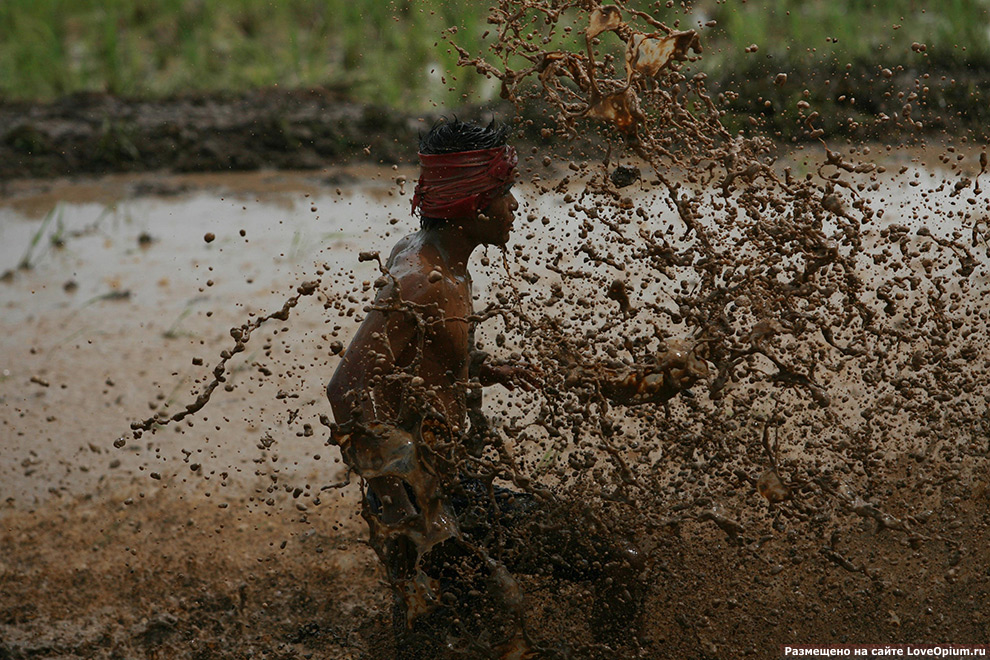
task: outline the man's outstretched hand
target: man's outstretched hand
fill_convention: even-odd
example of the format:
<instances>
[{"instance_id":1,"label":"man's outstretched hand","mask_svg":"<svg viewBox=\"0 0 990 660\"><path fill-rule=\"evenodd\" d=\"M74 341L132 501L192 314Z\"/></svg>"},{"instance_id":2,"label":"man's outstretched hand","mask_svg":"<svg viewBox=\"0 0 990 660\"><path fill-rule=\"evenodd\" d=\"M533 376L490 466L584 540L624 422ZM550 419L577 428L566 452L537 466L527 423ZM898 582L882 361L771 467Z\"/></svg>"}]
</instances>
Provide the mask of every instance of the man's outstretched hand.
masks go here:
<instances>
[{"instance_id":1,"label":"man's outstretched hand","mask_svg":"<svg viewBox=\"0 0 990 660\"><path fill-rule=\"evenodd\" d=\"M479 382L484 386L500 384L512 392L518 386L524 391L533 391L542 385L543 373L538 367L526 363L520 364L491 364L485 361L478 374Z\"/></svg>"}]
</instances>

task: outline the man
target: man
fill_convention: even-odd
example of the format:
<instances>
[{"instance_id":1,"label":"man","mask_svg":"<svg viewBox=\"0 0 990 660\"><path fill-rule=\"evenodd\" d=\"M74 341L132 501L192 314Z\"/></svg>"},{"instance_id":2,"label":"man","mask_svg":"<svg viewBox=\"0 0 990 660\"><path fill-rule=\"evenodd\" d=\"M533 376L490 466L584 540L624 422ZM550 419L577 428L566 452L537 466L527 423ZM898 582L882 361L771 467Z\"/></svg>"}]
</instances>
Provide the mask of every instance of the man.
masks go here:
<instances>
[{"instance_id":1,"label":"man","mask_svg":"<svg viewBox=\"0 0 990 660\"><path fill-rule=\"evenodd\" d=\"M480 126L455 120L438 122L420 144L421 174L412 203L421 215L421 229L399 241L382 269L375 302L352 340L327 389L337 425L334 435L346 463L362 477L367 489L362 511L371 531L371 543L384 564L399 596L399 622L408 630L425 632L436 645L457 637L489 640L489 650L501 657L527 657L521 591L509 571L541 572L540 541L526 535L542 534L557 562L549 571L573 579L602 579L630 600L636 552L617 552L614 544L566 526L554 526L535 497L498 487L472 470L469 458L484 449L475 442L486 430L478 410L479 388L495 384L532 389L539 374L529 366L496 364L472 348L472 292L467 260L479 245L506 245L518 204L510 190L515 176L516 152L506 144L507 126ZM439 657L427 649L406 657ZM606 608L616 600L599 594ZM400 649L417 645L400 639ZM598 568L585 570L578 565L591 563Z\"/></svg>"},{"instance_id":2,"label":"man","mask_svg":"<svg viewBox=\"0 0 990 660\"><path fill-rule=\"evenodd\" d=\"M447 493L456 489L457 466L452 466L468 429L468 403L471 387L499 384L530 389L535 381L533 371L524 366L496 365L471 350L472 282L466 264L478 245L506 245L518 204L510 190L515 176L516 152L506 144L507 126L480 126L455 120L438 123L420 143L421 175L412 204L421 214L421 229L397 242L384 268L375 304L352 340L327 389L338 428L336 435L344 460L367 481L367 494L362 513L371 527L372 542L400 593L408 623L435 608L440 597L440 579L424 570L427 553L446 542L461 543L462 531ZM500 570L489 557L482 557L490 570Z\"/></svg>"}]
</instances>

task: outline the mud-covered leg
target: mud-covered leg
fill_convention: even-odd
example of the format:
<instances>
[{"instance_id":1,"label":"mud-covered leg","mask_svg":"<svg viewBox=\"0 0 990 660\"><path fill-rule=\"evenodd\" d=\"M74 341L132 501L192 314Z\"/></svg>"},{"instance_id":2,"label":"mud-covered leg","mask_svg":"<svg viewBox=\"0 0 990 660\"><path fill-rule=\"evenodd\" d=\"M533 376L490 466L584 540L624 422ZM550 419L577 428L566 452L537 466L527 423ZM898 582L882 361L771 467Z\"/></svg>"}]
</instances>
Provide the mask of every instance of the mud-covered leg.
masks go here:
<instances>
[{"instance_id":1,"label":"mud-covered leg","mask_svg":"<svg viewBox=\"0 0 990 660\"><path fill-rule=\"evenodd\" d=\"M645 567L644 558L635 543L615 535L588 512L558 503L543 502L532 495L501 489L494 495L501 512L499 523L504 540L504 556L507 569L519 574L549 574L561 580L592 583L594 588L591 629L596 641L613 646L631 641L638 631L640 606L645 593L639 577Z\"/></svg>"},{"instance_id":2,"label":"mud-covered leg","mask_svg":"<svg viewBox=\"0 0 990 660\"><path fill-rule=\"evenodd\" d=\"M597 641L610 645L629 643L639 631L641 606L645 589L639 577L643 570L642 558L637 548L629 542L620 541L613 543L606 554L607 558L601 571L594 579L595 585L595 597L592 609L593 632Z\"/></svg>"},{"instance_id":3,"label":"mud-covered leg","mask_svg":"<svg viewBox=\"0 0 990 660\"><path fill-rule=\"evenodd\" d=\"M439 583L439 604L428 613L409 618L404 600L399 602L395 617L395 629L400 658L473 658L532 657L522 653L528 646L522 630L523 601L521 588L503 564L494 560L483 550L461 539L451 539L430 550L421 560L419 569Z\"/></svg>"}]
</instances>

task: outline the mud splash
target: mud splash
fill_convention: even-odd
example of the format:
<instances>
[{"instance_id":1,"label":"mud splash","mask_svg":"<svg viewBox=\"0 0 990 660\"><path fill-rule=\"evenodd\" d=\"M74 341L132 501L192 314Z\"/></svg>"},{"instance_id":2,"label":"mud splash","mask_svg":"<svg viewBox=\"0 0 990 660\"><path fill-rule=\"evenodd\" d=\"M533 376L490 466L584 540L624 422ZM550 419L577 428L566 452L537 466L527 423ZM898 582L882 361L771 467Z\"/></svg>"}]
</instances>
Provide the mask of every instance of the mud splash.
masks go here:
<instances>
[{"instance_id":1,"label":"mud splash","mask_svg":"<svg viewBox=\"0 0 990 660\"><path fill-rule=\"evenodd\" d=\"M619 653L676 657L744 653L758 636L737 631L740 625L794 620L788 598L770 598L768 583L789 593L791 582L808 593L799 602L813 610L854 601L902 639L931 639L939 630L924 621L925 596L910 616L895 611L919 565L937 567L943 595L977 593L985 582L964 565L981 541L980 513L965 512L964 501L986 498L987 368L988 221L981 184L987 156L959 139L944 144L945 179L926 181L918 167L874 163L867 147L814 149L802 157L780 157L767 138L732 135L720 126L718 104L680 62L701 52L704 40L623 5L501 3L491 18L501 37L489 60L464 54L464 64L501 80L508 98L524 104L533 93L556 104L549 133L560 139L609 125L610 150L575 158L562 174L534 153L524 166L538 195L528 202L527 222L490 307L477 315L476 349L537 363L547 378L540 392L501 394L471 419L489 437L477 456L450 442L438 476L448 489L465 469L553 506L522 534L533 553L572 567L609 559L608 548L574 544L578 552L564 552L555 517L582 519L604 539L632 538L642 553L640 614L613 613L625 633L605 643L577 621L590 610L622 602L586 588L589 572L574 574L526 567L510 575L507 549L483 569L467 561L460 569L489 576L489 594L460 594L466 610L511 616L499 639L470 622L431 641L460 656L589 657ZM363 309L375 285L327 298L326 309L350 318ZM199 411L224 376L228 357L222 356L211 381L179 416ZM576 31L568 49L547 50L539 45ZM232 354L243 350L254 324L235 334ZM952 629L962 636L977 635L979 621ZM168 418L156 415L134 430L151 430ZM491 492L481 500L499 511L502 504ZM351 284L337 272L329 291ZM410 381L406 396L422 399L423 393ZM706 574L726 585L712 593ZM817 130L812 112L805 117L810 135ZM286 321L292 304L271 316ZM317 291L308 284L288 300ZM508 68L518 56L530 64ZM869 621L853 633L870 634ZM961 574L971 582L953 589Z\"/></svg>"},{"instance_id":2,"label":"mud splash","mask_svg":"<svg viewBox=\"0 0 990 660\"><path fill-rule=\"evenodd\" d=\"M610 606L622 634L571 648L527 621L527 597L519 576L562 553L552 519L578 502L594 541L560 560L572 568L583 562L614 565L626 538L635 539L636 573L654 571L664 530L689 524L718 531L728 545L760 558L762 545L779 534L820 538L822 560L878 582L884 570L846 558L835 546L856 518L903 538L908 547L936 543L949 557L962 543L951 535L920 532L925 497L895 516L883 499L894 480L928 495L931 480L972 488L985 464L987 329L979 302L988 289L986 229L979 211L987 156L978 154L979 174L952 180L948 206L916 206L902 222L890 222L880 196L903 180L851 149L848 155L824 145L799 163L778 162L775 145L765 137L729 134L700 74L691 76L686 64L703 52L699 33L679 30L624 4L506 2L492 12L498 35L490 60L462 54L462 65L501 80L504 97L521 107L537 96L554 108L548 133L565 140L602 126L612 131L606 151L570 164L565 177L539 171L535 156L528 158L532 184L543 199L561 197L564 222L530 204L528 239L544 231L555 240L520 247L493 304L474 317L478 348L536 363L546 377L540 392L507 395L471 421L486 436L475 453L455 437L365 429L378 453L364 460L352 455L351 428L335 437L349 465L366 478L402 478L421 507L393 525L366 509L373 545L387 564L394 545L410 542L414 565L389 573L404 602L405 623L463 606L489 623L437 624L426 643L455 656L540 657L643 651L637 615L622 604L639 603L622 581L625 598L598 591L596 604ZM494 484L513 485L517 496L545 503L542 526L526 526L522 541L537 559L516 562L507 549L466 540L467 513L451 508L466 473L479 480L489 510L503 511ZM243 349L253 325L234 333L235 347L223 355L211 381L174 421L200 409L223 378L227 358ZM429 394L409 370L394 375L405 405L427 417ZM419 565L449 540L462 549L444 560L456 587L445 587ZM939 450L923 481L903 482L903 456ZM421 330L429 322L418 310L392 304L387 310L412 316ZM313 283L272 316L283 319L299 297L317 291ZM811 111L803 118L810 138L822 135ZM135 426L138 433L168 420L159 415ZM579 583L594 580L600 569L574 572ZM391 276L381 263L380 290Z\"/></svg>"},{"instance_id":3,"label":"mud splash","mask_svg":"<svg viewBox=\"0 0 990 660\"><path fill-rule=\"evenodd\" d=\"M514 450L486 456L497 476L528 491L583 501L615 535L633 534L651 557L662 542L658 530L691 522L718 528L729 544L760 556L763 544L780 533L836 540L859 518L902 538L908 548L932 542L950 557L962 543L951 535L928 536L917 522L938 495L933 482L977 488L986 465L988 334L984 301L989 289L986 201L979 179L986 173L986 150L969 148L966 137L946 140L944 155L969 171L930 185L949 197L935 204L908 166L893 174L870 160L868 147L841 152L824 144L797 164L778 161L776 146L764 136L731 135L721 124L719 106L705 91L704 77L682 64L703 52L699 34L674 29L628 4L505 2L488 19L499 35L489 54L475 57L459 47L461 65L501 81L503 97L522 107L536 97L553 108L544 134L564 141L593 130L610 134L608 149L573 162L563 178L541 170L535 152L526 168L542 200L530 204L526 238L549 233L553 241L515 247L515 270L496 295L502 326L485 332L483 340L538 364L547 378L540 394L505 398L505 420L497 431ZM882 582L884 566L868 568L842 557L828 541L821 554L830 563ZM922 189L910 207L886 208L884 191L901 187ZM897 517L886 510L893 485L913 494ZM904 456L933 457L921 476L904 477ZM810 139L822 136L810 106L803 117ZM637 647L633 621L624 644ZM545 211L546 199L557 199L556 216ZM533 285L523 294L519 278Z\"/></svg>"}]
</instances>

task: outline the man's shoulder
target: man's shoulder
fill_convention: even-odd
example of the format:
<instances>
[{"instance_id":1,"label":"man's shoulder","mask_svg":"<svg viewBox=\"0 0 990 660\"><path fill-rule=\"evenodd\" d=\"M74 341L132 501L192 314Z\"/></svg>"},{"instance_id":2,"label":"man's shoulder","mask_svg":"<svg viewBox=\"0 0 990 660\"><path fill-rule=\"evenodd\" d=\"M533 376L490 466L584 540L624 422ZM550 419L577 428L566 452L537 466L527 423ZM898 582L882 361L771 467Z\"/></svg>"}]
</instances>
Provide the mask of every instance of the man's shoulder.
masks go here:
<instances>
[{"instance_id":1,"label":"man's shoulder","mask_svg":"<svg viewBox=\"0 0 990 660\"><path fill-rule=\"evenodd\" d=\"M445 308L455 299L460 298L460 289L456 283L442 273L439 269L429 266L425 268L417 268L393 275L400 290L400 297L407 301L425 305L434 303Z\"/></svg>"},{"instance_id":2,"label":"man's shoulder","mask_svg":"<svg viewBox=\"0 0 990 660\"><path fill-rule=\"evenodd\" d=\"M416 234L411 234L402 238L395 246L389 260L389 273L401 290L401 297L407 301L428 304L432 302L442 303L450 296L452 284L448 277L442 275L443 268L436 263L435 255L418 240Z\"/></svg>"},{"instance_id":3,"label":"man's shoulder","mask_svg":"<svg viewBox=\"0 0 990 660\"><path fill-rule=\"evenodd\" d=\"M391 274L397 279L414 278L422 271L428 271L429 264L424 251L424 247L416 232L405 236L396 243L391 252L387 262L387 266Z\"/></svg>"},{"instance_id":4,"label":"man's shoulder","mask_svg":"<svg viewBox=\"0 0 990 660\"><path fill-rule=\"evenodd\" d=\"M411 249L415 250L416 245L419 241L419 232L414 232L404 236L396 242L392 249L390 256L390 261L403 254Z\"/></svg>"}]
</instances>

